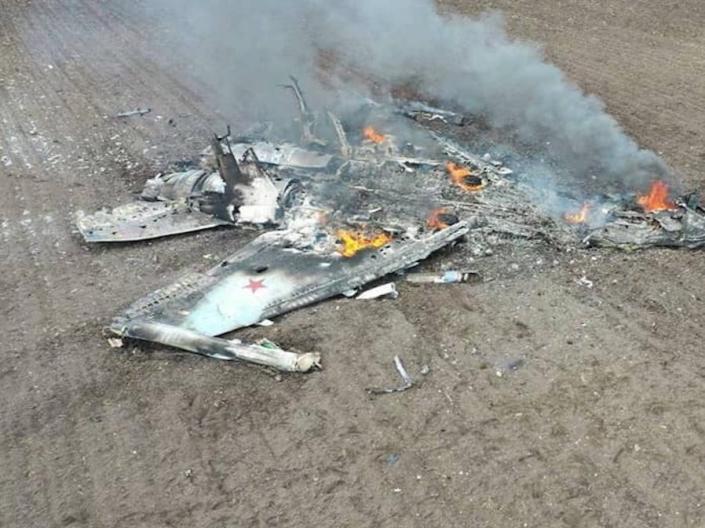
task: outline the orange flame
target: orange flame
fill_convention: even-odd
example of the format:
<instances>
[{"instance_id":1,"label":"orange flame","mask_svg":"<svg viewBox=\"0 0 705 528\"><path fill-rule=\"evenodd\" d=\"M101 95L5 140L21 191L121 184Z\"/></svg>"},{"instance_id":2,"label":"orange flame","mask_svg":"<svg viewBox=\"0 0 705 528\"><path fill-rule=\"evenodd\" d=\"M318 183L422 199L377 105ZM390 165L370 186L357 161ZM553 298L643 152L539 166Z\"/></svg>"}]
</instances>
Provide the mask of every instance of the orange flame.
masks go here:
<instances>
[{"instance_id":1,"label":"orange flame","mask_svg":"<svg viewBox=\"0 0 705 528\"><path fill-rule=\"evenodd\" d=\"M358 231L341 230L337 231L336 235L342 244L338 247L338 252L345 257L352 257L360 251L367 248L379 248L389 243L392 239L391 235L383 232L377 234L371 235Z\"/></svg>"},{"instance_id":2,"label":"orange flame","mask_svg":"<svg viewBox=\"0 0 705 528\"><path fill-rule=\"evenodd\" d=\"M565 213L564 216L565 221L570 224L582 224L586 222L589 214L590 208L590 203L585 202L579 211L571 213Z\"/></svg>"},{"instance_id":3,"label":"orange flame","mask_svg":"<svg viewBox=\"0 0 705 528\"><path fill-rule=\"evenodd\" d=\"M645 212L654 212L677 209L677 206L669 199L669 191L668 184L661 180L652 182L648 195L639 195L637 198L637 203L643 208Z\"/></svg>"},{"instance_id":4,"label":"orange flame","mask_svg":"<svg viewBox=\"0 0 705 528\"><path fill-rule=\"evenodd\" d=\"M481 190L484 186L482 180L466 167L455 163L449 160L446 164L446 169L451 178L452 182L464 190L472 192Z\"/></svg>"},{"instance_id":5,"label":"orange flame","mask_svg":"<svg viewBox=\"0 0 705 528\"><path fill-rule=\"evenodd\" d=\"M441 217L446 214L447 214L447 210L444 208L439 208L432 211L427 220L427 227L432 230L441 230L450 226L447 223L443 221Z\"/></svg>"},{"instance_id":6,"label":"orange flame","mask_svg":"<svg viewBox=\"0 0 705 528\"><path fill-rule=\"evenodd\" d=\"M376 144L382 143L386 140L386 136L380 133L375 129L371 126L366 126L363 130L362 134L364 139L366 139Z\"/></svg>"}]
</instances>

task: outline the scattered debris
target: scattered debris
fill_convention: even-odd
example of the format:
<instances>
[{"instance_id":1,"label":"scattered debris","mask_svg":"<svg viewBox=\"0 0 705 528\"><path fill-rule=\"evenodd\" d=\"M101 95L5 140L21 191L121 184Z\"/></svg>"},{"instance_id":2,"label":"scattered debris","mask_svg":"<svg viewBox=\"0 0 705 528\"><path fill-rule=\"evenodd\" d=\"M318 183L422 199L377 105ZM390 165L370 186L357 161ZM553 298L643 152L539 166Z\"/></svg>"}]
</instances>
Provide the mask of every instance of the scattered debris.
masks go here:
<instances>
[{"instance_id":1,"label":"scattered debris","mask_svg":"<svg viewBox=\"0 0 705 528\"><path fill-rule=\"evenodd\" d=\"M357 296L356 299L361 300L368 300L377 299L383 297L390 297L394 299L398 298L399 294L396 288L395 283L387 283L382 285L375 287L365 291Z\"/></svg>"},{"instance_id":2,"label":"scattered debris","mask_svg":"<svg viewBox=\"0 0 705 528\"><path fill-rule=\"evenodd\" d=\"M653 246L672 247L683 247L691 249L699 248L705 246L705 210L699 206L696 199L695 203L681 202L675 210L657 209L646 211L620 210L615 205L611 211L611 221L594 229L584 238L584 242L589 245L607 247L612 247L628 250ZM643 199L642 203L649 203Z\"/></svg>"},{"instance_id":3,"label":"scattered debris","mask_svg":"<svg viewBox=\"0 0 705 528\"><path fill-rule=\"evenodd\" d=\"M143 116L151 112L151 108L137 108L137 109L116 114L116 118L126 118L136 116Z\"/></svg>"},{"instance_id":4,"label":"scattered debris","mask_svg":"<svg viewBox=\"0 0 705 528\"><path fill-rule=\"evenodd\" d=\"M434 283L438 284L455 283L462 283L473 282L481 280L481 275L476 271L458 271L453 270L437 273L421 273L423 272L410 273L406 275L405 280L412 283Z\"/></svg>"},{"instance_id":5,"label":"scattered debris","mask_svg":"<svg viewBox=\"0 0 705 528\"><path fill-rule=\"evenodd\" d=\"M266 346L236 344L215 337L246 326L264 324L277 315L341 294L351 296L365 285L416 265L434 252L454 244L469 232L488 244L501 237L540 239L559 246L579 243L626 248L656 246L705 247L705 213L695 196L672 197L666 182L655 181L648 193L594 198L593 202L572 197L566 202L577 206L554 216L529 200L533 189L490 154L480 157L461 145L448 127L465 125L465 116L417 100L384 104L362 99L358 106L351 103L340 117L331 111L316 112L308 105L296 77L285 86L295 94L299 115L300 139L297 144L276 140L265 127L249 136L213 136L198 165L148 180L138 201L88 215L79 212L76 224L87 243L138 241L220 227L255 227L266 231L206 272L194 272L134 303L114 319L110 328L117 337L131 337L161 343L218 359L243 359L285 370L306 371L319 364L318 354L297 354ZM438 273L409 273L404 280L414 283L463 283L482 279L477 271L452 270ZM398 295L391 282L357 295L358 300ZM413 383L398 358L394 360L405 386L382 393L404 390ZM152 110L138 108L117 117L143 116ZM591 289L594 283L583 276L577 283Z\"/></svg>"},{"instance_id":6,"label":"scattered debris","mask_svg":"<svg viewBox=\"0 0 705 528\"><path fill-rule=\"evenodd\" d=\"M113 338L108 338L108 342L111 348L122 348L124 343L123 344L123 339L111 337Z\"/></svg>"},{"instance_id":7,"label":"scattered debris","mask_svg":"<svg viewBox=\"0 0 705 528\"><path fill-rule=\"evenodd\" d=\"M525 358L517 358L519 359L510 360L504 363L501 367L496 370L496 374L498 377L502 377L506 374L517 371L520 368L525 364Z\"/></svg>"},{"instance_id":8,"label":"scattered debris","mask_svg":"<svg viewBox=\"0 0 705 528\"><path fill-rule=\"evenodd\" d=\"M513 360L508 362L505 366L505 370L517 371L515 370L517 370L525 364L525 360L522 358L518 358L520 359Z\"/></svg>"},{"instance_id":9,"label":"scattered debris","mask_svg":"<svg viewBox=\"0 0 705 528\"><path fill-rule=\"evenodd\" d=\"M316 120L305 99L301 88L295 76L291 75L290 78L291 83L282 86L289 89L295 94L301 118L301 142L305 145L313 145L317 144L324 146L325 142L320 140L315 137L314 130Z\"/></svg>"},{"instance_id":10,"label":"scattered debris","mask_svg":"<svg viewBox=\"0 0 705 528\"><path fill-rule=\"evenodd\" d=\"M367 389L368 393L375 395L387 394L406 391L413 386L413 380L404 367L399 356L394 356L394 364L397 371L402 380L402 385L392 388L385 388L379 389L371 388Z\"/></svg>"},{"instance_id":11,"label":"scattered debris","mask_svg":"<svg viewBox=\"0 0 705 528\"><path fill-rule=\"evenodd\" d=\"M462 114L433 107L424 103L416 101L410 102L403 102L399 103L398 111L410 118L417 120L432 121L439 120L445 123L461 126L465 125L466 117Z\"/></svg>"},{"instance_id":12,"label":"scattered debris","mask_svg":"<svg viewBox=\"0 0 705 528\"><path fill-rule=\"evenodd\" d=\"M399 460L401 455L398 453L389 453L385 458L386 463L391 466L392 465L396 464Z\"/></svg>"},{"instance_id":13,"label":"scattered debris","mask_svg":"<svg viewBox=\"0 0 705 528\"><path fill-rule=\"evenodd\" d=\"M580 279L576 280L576 283L581 286L583 286L589 289L592 289L594 285L594 281L589 280L584 274Z\"/></svg>"},{"instance_id":14,"label":"scattered debris","mask_svg":"<svg viewBox=\"0 0 705 528\"><path fill-rule=\"evenodd\" d=\"M273 178L258 166L256 154L252 151L245 152L248 157L237 162L228 143L224 149L219 139L212 144L217 170L211 171L197 169L157 176L147 181L140 197L141 201L119 206L110 211L99 211L91 215L86 215L80 210L77 214L77 227L87 242L124 242L150 239L208 229L219 226L241 224L276 226L283 215L283 206L292 201L299 188L298 180Z\"/></svg>"}]
</instances>

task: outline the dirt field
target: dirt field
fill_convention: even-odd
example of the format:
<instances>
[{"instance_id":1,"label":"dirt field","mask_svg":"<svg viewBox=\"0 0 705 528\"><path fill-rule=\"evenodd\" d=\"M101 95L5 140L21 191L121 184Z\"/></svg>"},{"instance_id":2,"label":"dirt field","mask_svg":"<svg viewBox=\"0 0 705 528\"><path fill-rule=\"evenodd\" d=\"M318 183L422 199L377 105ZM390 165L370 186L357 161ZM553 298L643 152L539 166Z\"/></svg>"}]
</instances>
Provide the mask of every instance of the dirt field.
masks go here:
<instances>
[{"instance_id":1,"label":"dirt field","mask_svg":"<svg viewBox=\"0 0 705 528\"><path fill-rule=\"evenodd\" d=\"M0 527L200 527L277 526L660 527L705 526L705 315L705 262L700 252L654 251L633 254L599 251L560 253L545 248L529 253L515 245L498 246L494 255L473 263L492 281L476 285L421 288L400 284L400 299L371 302L333 300L279 319L274 327L245 331L245 336L268 336L284 346L322 352L325 370L309 375L278 378L263 370L143 346L113 351L101 336L101 329L118 308L180 275L187 267L207 268L245 242L247 236L228 230L145 244L87 248L73 231L72 213L127 200L150 172L200 151L211 129L221 129L225 121L198 86L159 64L143 45L150 28L104 1L1 0L0 13L0 158L0 235L2 240L0 290ZM548 56L585 89L602 97L608 108L640 143L659 152L684 176L687 186L705 191L705 5L699 0L656 2L644 0L510 0L474 2L445 0L444 9L475 14L489 7L504 10L511 33L544 45ZM399 353L421 385L405 393L371 399L363 389L397 382L391 359ZM108 116L146 104L154 109L148 116L120 121ZM595 283L591 289L577 283L583 275Z\"/></svg>"}]
</instances>

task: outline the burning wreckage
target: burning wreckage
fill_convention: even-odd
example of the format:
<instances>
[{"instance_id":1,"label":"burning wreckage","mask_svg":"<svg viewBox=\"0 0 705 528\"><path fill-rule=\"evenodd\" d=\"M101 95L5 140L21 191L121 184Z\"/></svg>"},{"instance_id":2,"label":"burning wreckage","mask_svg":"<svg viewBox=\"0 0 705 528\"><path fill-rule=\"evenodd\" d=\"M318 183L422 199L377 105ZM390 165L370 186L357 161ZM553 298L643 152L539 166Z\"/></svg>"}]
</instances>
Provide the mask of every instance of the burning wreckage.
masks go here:
<instances>
[{"instance_id":1,"label":"burning wreckage","mask_svg":"<svg viewBox=\"0 0 705 528\"><path fill-rule=\"evenodd\" d=\"M511 170L487 156L478 157L433 126L439 121L450 127L463 126L464 116L414 101L385 105L364 99L356 112L342 119L331 112L319 115L310 110L295 78L289 87L296 95L300 113L300 142L273 142L265 138L216 136L203 154L200 167L148 179L139 201L90 215L78 214L77 227L87 242L126 242L144 240L223 226L259 226L268 230L206 272L193 272L135 302L111 321L110 330L116 336L150 341L223 360L240 359L286 371L305 372L320 364L319 354L286 352L271 344L246 344L217 337L324 299L354 291L382 277L411 268L437 250L459 241L465 235L498 233L514 237L541 238L563 245L578 241L584 244L628 249L652 246L697 248L705 244L705 214L694 195L673 199L665 182L656 180L647 194L597 198L557 215L526 202L527 186ZM403 130L403 138L386 131Z\"/></svg>"}]
</instances>

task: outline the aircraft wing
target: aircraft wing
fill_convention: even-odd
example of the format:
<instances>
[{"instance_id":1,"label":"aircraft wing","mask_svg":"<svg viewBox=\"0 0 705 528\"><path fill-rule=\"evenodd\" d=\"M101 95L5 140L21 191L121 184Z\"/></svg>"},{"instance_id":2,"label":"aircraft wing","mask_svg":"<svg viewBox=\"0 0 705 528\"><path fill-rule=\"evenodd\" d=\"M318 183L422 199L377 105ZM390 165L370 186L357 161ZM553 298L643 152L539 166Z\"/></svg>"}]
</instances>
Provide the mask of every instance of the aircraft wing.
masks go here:
<instances>
[{"instance_id":1,"label":"aircraft wing","mask_svg":"<svg viewBox=\"0 0 705 528\"><path fill-rule=\"evenodd\" d=\"M468 225L462 222L436 232L424 232L415 237L401 237L378 249L365 249L350 257L344 257L335 252L322 252L294 249L288 246L284 232L272 232L264 234L208 271L189 274L173 284L157 291L138 301L113 320L111 330L118 335L158 342L219 358L214 350L198 349L197 345L187 343L203 336L217 336L357 288L393 272L408 268L467 233ZM160 330L164 328L178 329L179 339L173 339ZM194 339L183 337L184 331Z\"/></svg>"},{"instance_id":2,"label":"aircraft wing","mask_svg":"<svg viewBox=\"0 0 705 528\"><path fill-rule=\"evenodd\" d=\"M183 202L139 201L116 207L109 211L104 210L88 215L79 215L76 222L77 227L87 242L127 242L151 239L172 235L203 230L223 225L232 225L231 222L191 209Z\"/></svg>"}]
</instances>

